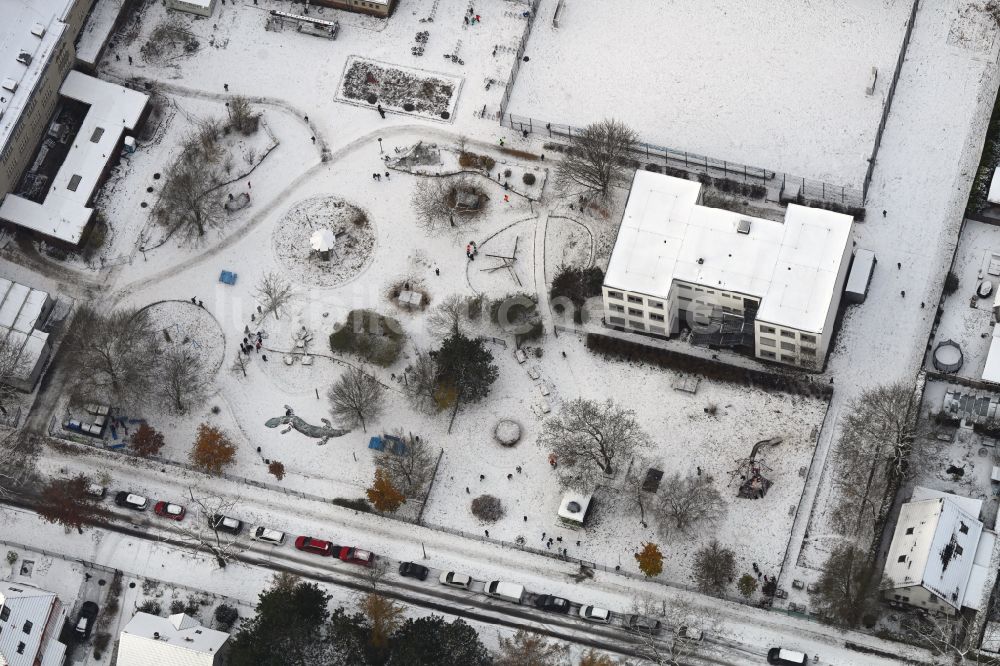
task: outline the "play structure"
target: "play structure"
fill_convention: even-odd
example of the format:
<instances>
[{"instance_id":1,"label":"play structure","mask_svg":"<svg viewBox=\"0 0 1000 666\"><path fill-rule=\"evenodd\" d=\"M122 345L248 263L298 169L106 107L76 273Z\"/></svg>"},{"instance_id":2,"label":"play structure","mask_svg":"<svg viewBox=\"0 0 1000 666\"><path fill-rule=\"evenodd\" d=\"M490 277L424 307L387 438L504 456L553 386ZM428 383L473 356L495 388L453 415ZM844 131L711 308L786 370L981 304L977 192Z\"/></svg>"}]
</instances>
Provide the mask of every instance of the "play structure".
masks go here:
<instances>
[{"instance_id":1,"label":"play structure","mask_svg":"<svg viewBox=\"0 0 1000 666\"><path fill-rule=\"evenodd\" d=\"M779 445L782 441L781 436L768 439L759 441L753 446L749 457L736 460L737 467L730 472L730 487L738 478L740 482L736 497L748 499L762 499L774 483L763 475L773 470L761 460L760 454L763 447Z\"/></svg>"}]
</instances>

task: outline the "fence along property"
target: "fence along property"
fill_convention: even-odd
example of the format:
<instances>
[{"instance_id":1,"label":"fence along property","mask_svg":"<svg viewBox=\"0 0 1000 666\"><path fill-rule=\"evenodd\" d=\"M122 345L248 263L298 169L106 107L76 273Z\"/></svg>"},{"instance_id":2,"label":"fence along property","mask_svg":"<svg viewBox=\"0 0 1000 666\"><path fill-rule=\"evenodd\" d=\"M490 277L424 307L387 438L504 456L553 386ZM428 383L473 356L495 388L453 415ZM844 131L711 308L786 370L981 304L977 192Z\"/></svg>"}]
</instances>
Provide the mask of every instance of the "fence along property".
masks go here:
<instances>
[{"instance_id":1,"label":"fence along property","mask_svg":"<svg viewBox=\"0 0 1000 666\"><path fill-rule=\"evenodd\" d=\"M664 168L682 170L691 174L761 185L767 188L767 198L773 201L820 205L832 205L859 219L864 220L864 205L879 148L919 5L919 0L912 0L912 6L877 130L862 189L837 185L679 150L643 143L637 144L635 155L644 155L647 160L661 161ZM546 132L551 139L557 136L571 138L582 131L569 125L543 121L507 113L509 102L540 0L518 0L530 6L530 14L500 103L498 117L500 124L520 132L537 133ZM563 4L561 0L553 17L553 26L558 28L558 17Z\"/></svg>"}]
</instances>

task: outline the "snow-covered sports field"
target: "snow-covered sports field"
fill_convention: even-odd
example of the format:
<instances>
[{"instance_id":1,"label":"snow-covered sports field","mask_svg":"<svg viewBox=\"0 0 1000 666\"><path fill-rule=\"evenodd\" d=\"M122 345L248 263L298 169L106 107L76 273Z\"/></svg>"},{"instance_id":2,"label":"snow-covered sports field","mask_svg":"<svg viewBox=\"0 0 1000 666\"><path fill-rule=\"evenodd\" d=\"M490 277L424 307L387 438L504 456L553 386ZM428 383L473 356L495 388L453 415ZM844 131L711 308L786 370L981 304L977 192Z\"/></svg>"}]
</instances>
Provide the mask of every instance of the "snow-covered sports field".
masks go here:
<instances>
[{"instance_id":1,"label":"snow-covered sports field","mask_svg":"<svg viewBox=\"0 0 1000 666\"><path fill-rule=\"evenodd\" d=\"M561 3L557 29L552 25L557 2L542 2L526 51L529 61L522 64L507 111L549 122L582 126L610 115L628 123L649 143L853 187L861 187L912 3L908 0L830 0L823 2L755 0L735 3L724 0L629 0L627 13L616 3L599 0L575 0ZM873 96L866 95L874 66L879 71Z\"/></svg>"}]
</instances>

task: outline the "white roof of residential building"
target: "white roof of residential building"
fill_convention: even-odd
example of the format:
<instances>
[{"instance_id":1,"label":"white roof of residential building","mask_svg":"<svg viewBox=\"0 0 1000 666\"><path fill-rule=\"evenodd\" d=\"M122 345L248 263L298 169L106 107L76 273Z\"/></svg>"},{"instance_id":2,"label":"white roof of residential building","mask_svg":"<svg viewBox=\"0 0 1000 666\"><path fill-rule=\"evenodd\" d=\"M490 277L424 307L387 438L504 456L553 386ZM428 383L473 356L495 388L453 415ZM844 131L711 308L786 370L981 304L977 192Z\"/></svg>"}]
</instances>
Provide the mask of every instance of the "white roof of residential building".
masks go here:
<instances>
[{"instance_id":1,"label":"white roof of residential building","mask_svg":"<svg viewBox=\"0 0 1000 666\"><path fill-rule=\"evenodd\" d=\"M987 202L995 204L1000 204L1000 168L995 168L991 180L987 196Z\"/></svg>"},{"instance_id":2,"label":"white roof of residential building","mask_svg":"<svg viewBox=\"0 0 1000 666\"><path fill-rule=\"evenodd\" d=\"M61 664L67 647L56 640L66 614L55 593L50 592L25 584L4 581L0 583L0 607L10 608L10 616L4 624L4 628L17 628L0 632L0 664L7 666L34 666L36 657L41 657L42 666ZM33 625L27 633L22 630L27 621ZM25 646L18 651L21 644Z\"/></svg>"},{"instance_id":3,"label":"white roof of residential building","mask_svg":"<svg viewBox=\"0 0 1000 666\"><path fill-rule=\"evenodd\" d=\"M886 562L885 573L893 588L922 586L932 592L946 603L959 610L965 604L967 591L977 604L981 591L969 586L983 528L982 523L962 508L960 503L947 496L908 502L902 506Z\"/></svg>"},{"instance_id":4,"label":"white roof of residential building","mask_svg":"<svg viewBox=\"0 0 1000 666\"><path fill-rule=\"evenodd\" d=\"M62 21L75 0L0 0L0 82L16 82L16 90L12 92L5 87L0 90L0 152L6 144L22 112L34 94L36 87L60 37L69 27ZM18 57L23 52L31 56L28 64L18 61Z\"/></svg>"},{"instance_id":5,"label":"white roof of residential building","mask_svg":"<svg viewBox=\"0 0 1000 666\"><path fill-rule=\"evenodd\" d=\"M761 298L757 319L804 331L822 333L836 285L838 273L850 237L853 218L839 213L789 204L783 223L699 205L701 183L640 170L636 172L605 279L606 286L666 298L674 279L707 287ZM749 233L740 233L736 230L741 221L749 221Z\"/></svg>"},{"instance_id":6,"label":"white roof of residential building","mask_svg":"<svg viewBox=\"0 0 1000 666\"><path fill-rule=\"evenodd\" d=\"M922 486L915 486L911 495L910 502L916 502L931 499L947 499L957 504L965 513L978 519L982 511L983 500L975 498L961 496L946 492Z\"/></svg>"},{"instance_id":7,"label":"white roof of residential building","mask_svg":"<svg viewBox=\"0 0 1000 666\"><path fill-rule=\"evenodd\" d=\"M48 333L34 328L43 322L39 321L49 297L47 293L0 277L0 338L5 338L12 347L21 349L19 367L14 379L27 380L33 371L48 342Z\"/></svg>"},{"instance_id":8,"label":"white roof of residential building","mask_svg":"<svg viewBox=\"0 0 1000 666\"><path fill-rule=\"evenodd\" d=\"M61 95L90 105L72 146L52 182L44 201L40 204L12 194L7 196L0 207L0 217L21 226L73 244L78 244L92 214L88 204L109 161L113 158L124 130L133 130L141 117L148 101L148 95L92 77L77 71L70 71L60 89Z\"/></svg>"},{"instance_id":9,"label":"white roof of residential building","mask_svg":"<svg viewBox=\"0 0 1000 666\"><path fill-rule=\"evenodd\" d=\"M182 613L165 618L138 611L126 626L120 636L117 666L212 666L216 656L230 637L227 633L203 627L193 618Z\"/></svg>"}]
</instances>

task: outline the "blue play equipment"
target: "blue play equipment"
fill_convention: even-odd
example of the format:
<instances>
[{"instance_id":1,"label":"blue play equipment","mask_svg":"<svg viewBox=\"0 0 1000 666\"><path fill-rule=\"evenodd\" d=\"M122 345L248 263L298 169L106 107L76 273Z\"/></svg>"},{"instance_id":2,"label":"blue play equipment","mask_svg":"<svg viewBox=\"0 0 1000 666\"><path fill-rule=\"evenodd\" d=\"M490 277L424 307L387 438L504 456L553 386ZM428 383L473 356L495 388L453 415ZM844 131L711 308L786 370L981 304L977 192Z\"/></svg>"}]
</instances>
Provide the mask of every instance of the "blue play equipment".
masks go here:
<instances>
[{"instance_id":1,"label":"blue play equipment","mask_svg":"<svg viewBox=\"0 0 1000 666\"><path fill-rule=\"evenodd\" d=\"M228 285L234 285L237 279L237 273L225 270L222 270L220 276L219 281Z\"/></svg>"},{"instance_id":2,"label":"blue play equipment","mask_svg":"<svg viewBox=\"0 0 1000 666\"><path fill-rule=\"evenodd\" d=\"M368 448L379 451L387 451L395 455L403 455L406 451L406 445L402 438L390 435L384 435L380 436L374 436L370 438Z\"/></svg>"}]
</instances>

